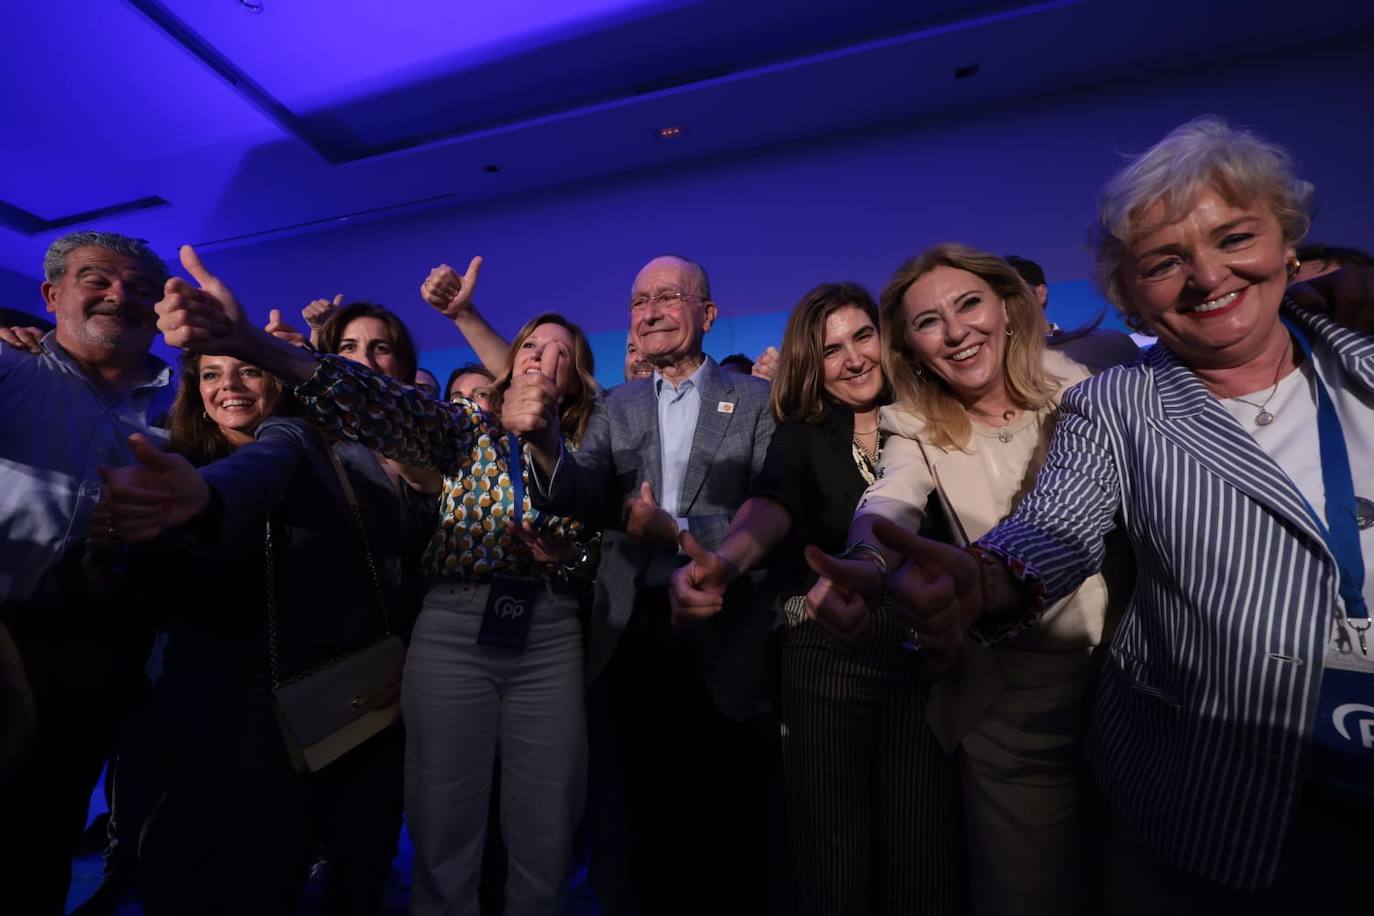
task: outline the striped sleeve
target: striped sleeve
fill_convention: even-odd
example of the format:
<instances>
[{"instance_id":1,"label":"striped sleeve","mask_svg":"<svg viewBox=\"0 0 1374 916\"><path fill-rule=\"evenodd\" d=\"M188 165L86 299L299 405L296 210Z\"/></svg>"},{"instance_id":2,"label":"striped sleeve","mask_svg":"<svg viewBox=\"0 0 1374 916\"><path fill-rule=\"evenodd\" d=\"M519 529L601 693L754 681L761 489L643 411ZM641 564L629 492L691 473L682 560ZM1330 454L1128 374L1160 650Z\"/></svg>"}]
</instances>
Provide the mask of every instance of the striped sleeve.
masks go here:
<instances>
[{"instance_id":1,"label":"striped sleeve","mask_svg":"<svg viewBox=\"0 0 1374 916\"><path fill-rule=\"evenodd\" d=\"M1014 622L988 620L983 626L975 625L975 636L993 642L1015 634L1045 608L1074 592L1082 582L1101 568L1105 551L1104 538L1113 528L1122 497L1120 453L1101 402L1111 403L1111 398L1093 398L1093 392L1125 377L1123 373L1109 373L1069 390L1061 402L1061 415L1051 442L1049 453L1032 490L1009 517L976 542L1001 559L1043 599L1030 603L1026 617Z\"/></svg>"}]
</instances>

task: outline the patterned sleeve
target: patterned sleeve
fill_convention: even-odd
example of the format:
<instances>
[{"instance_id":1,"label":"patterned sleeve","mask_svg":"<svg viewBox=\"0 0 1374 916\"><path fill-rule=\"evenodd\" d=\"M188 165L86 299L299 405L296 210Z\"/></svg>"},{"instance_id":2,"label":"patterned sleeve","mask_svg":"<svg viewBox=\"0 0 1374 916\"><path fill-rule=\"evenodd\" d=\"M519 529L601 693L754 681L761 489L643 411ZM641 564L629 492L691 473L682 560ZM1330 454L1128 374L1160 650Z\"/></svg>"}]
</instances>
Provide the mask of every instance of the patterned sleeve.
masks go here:
<instances>
[{"instance_id":1,"label":"patterned sleeve","mask_svg":"<svg viewBox=\"0 0 1374 916\"><path fill-rule=\"evenodd\" d=\"M1100 570L1105 554L1105 536L1113 529L1122 494L1119 459L1112 447L1113 438L1102 420L1103 406L1093 403L1091 382L1069 389L1061 404L1061 413L1046 460L1034 486L1014 512L975 543L1004 561L1013 574L1027 583L1035 597L1022 618L1014 621L988 621L974 626L974 635L982 641L993 642L1004 639L1033 622L1040 612L1072 593L1085 579Z\"/></svg>"},{"instance_id":2,"label":"patterned sleeve","mask_svg":"<svg viewBox=\"0 0 1374 916\"><path fill-rule=\"evenodd\" d=\"M404 463L425 466L455 477L471 465L479 437L485 433L496 435L487 416L469 400L450 403L435 400L420 390L373 371L360 364L334 355L321 355L316 373L307 381L294 387L294 392L305 409L330 434L359 441L371 449Z\"/></svg>"}]
</instances>

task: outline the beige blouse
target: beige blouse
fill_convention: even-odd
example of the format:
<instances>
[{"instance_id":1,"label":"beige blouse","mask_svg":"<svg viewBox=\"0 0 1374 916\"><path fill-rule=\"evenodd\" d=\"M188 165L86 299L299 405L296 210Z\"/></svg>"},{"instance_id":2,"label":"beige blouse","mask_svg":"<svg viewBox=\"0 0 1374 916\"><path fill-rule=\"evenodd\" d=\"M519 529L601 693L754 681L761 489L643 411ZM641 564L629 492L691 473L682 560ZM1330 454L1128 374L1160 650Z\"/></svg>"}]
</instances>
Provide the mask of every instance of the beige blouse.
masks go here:
<instances>
[{"instance_id":1,"label":"beige blouse","mask_svg":"<svg viewBox=\"0 0 1374 916\"><path fill-rule=\"evenodd\" d=\"M974 541L1011 513L1030 489L1044 460L1058 416L1058 396L1053 404L1037 412L1024 414L1004 430L973 422L974 435L965 449L939 448L923 438L924 419L898 405L881 408L880 423L885 436L879 478L870 486L856 509L856 516L870 514L885 517L913 531L919 528L930 494L938 490L956 537L964 544ZM1032 627L1003 645L1008 650L1060 653L1090 650L1102 641L1108 600L1105 582L1100 574L1091 577L1073 594L1047 609L1037 627ZM1090 370L1060 353L1047 351L1045 367L1063 382L1060 392L1089 376Z\"/></svg>"}]
</instances>

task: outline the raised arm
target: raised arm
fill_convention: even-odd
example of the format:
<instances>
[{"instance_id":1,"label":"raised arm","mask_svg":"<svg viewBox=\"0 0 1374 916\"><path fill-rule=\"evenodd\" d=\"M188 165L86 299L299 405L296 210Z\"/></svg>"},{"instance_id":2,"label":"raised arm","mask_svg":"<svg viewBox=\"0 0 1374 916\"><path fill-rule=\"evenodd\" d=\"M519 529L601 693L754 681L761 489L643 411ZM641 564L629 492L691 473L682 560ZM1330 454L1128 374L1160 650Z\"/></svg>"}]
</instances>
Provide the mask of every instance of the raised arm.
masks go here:
<instances>
[{"instance_id":1,"label":"raised arm","mask_svg":"<svg viewBox=\"0 0 1374 916\"><path fill-rule=\"evenodd\" d=\"M421 286L420 292L424 301L452 320L459 331L475 352L482 365L496 377L500 377L508 367L510 343L495 331L474 306L472 300L483 259L479 256L472 259L466 272L460 276L455 269L445 263L433 268Z\"/></svg>"},{"instance_id":2,"label":"raised arm","mask_svg":"<svg viewBox=\"0 0 1374 916\"><path fill-rule=\"evenodd\" d=\"M278 339L253 325L229 287L209 272L189 245L181 249L182 263L197 282L197 287L177 277L168 281L163 299L157 305L158 325L170 345L197 352L230 355L269 371L294 388L301 402L329 432L358 441L405 464L420 465L453 474L461 473L481 435L491 431L486 417L470 402L450 404L432 399L419 390L372 371L360 364L334 356L321 356Z\"/></svg>"}]
</instances>

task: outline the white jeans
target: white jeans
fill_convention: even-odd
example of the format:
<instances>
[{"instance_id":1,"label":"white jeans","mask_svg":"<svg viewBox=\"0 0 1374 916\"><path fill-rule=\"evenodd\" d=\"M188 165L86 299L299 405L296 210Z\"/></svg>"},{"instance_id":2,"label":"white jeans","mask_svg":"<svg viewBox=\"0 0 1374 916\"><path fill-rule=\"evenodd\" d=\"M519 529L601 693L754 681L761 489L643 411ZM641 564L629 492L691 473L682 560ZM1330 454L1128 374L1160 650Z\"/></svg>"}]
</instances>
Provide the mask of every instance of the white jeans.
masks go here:
<instances>
[{"instance_id":1,"label":"white jeans","mask_svg":"<svg viewBox=\"0 0 1374 916\"><path fill-rule=\"evenodd\" d=\"M477 915L479 880L495 754L499 746L501 759L500 829L510 858L505 901L508 916L561 913L565 887L573 862L573 841L585 801L587 748L582 637L575 598L538 593L526 647L520 651L476 644L488 591L485 585L437 584L430 589L414 631L403 678L402 707L407 731L405 793L408 828L415 847L411 914Z\"/></svg>"}]
</instances>

